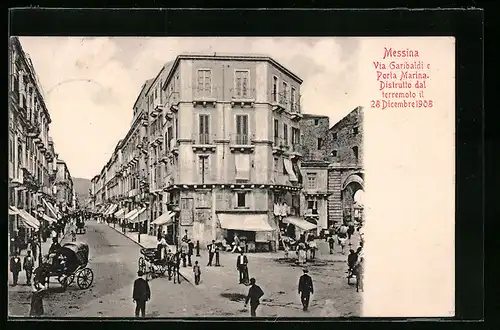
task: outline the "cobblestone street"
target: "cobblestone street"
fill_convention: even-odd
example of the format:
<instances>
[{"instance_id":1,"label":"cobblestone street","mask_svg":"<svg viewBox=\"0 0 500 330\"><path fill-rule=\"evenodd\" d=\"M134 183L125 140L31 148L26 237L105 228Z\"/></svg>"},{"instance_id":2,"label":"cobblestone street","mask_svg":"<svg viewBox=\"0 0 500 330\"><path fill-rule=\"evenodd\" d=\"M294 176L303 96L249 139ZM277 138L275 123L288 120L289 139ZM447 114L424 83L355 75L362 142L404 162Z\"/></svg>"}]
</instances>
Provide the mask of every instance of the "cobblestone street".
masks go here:
<instances>
[{"instance_id":1,"label":"cobblestone street","mask_svg":"<svg viewBox=\"0 0 500 330\"><path fill-rule=\"evenodd\" d=\"M138 259L140 255L140 247L133 240L107 225L88 221L86 234L78 236L78 240L87 243L90 249L90 259L89 266L94 272L94 282L88 290L80 290L74 283L64 292L55 279L51 279L50 287L44 300L46 317L133 317L134 305L131 297L133 282L136 277ZM361 311L361 294L356 292L353 286L348 286L345 276L345 256L340 254L328 255L320 254L318 261L308 266L315 285L315 293L312 298L309 312L302 312L297 289L298 279L302 272L302 267L297 266L290 260L284 260L281 253L248 254L250 276L255 277L265 293L258 311L258 316L267 317L284 317L359 316ZM235 316L240 317L249 316L249 311L244 308L244 298L249 288L238 283L238 274L236 270L236 254L226 253L221 254L221 267L205 267L207 259L205 251L201 251L200 263L203 267L201 285L194 286L190 267L180 269L185 277L180 284L175 284L167 278L158 278L151 281L152 298L147 307L147 317L200 317L204 316L221 317ZM9 316L28 316L30 308L30 287L22 286L9 287ZM19 282L24 283L22 277Z\"/></svg>"}]
</instances>

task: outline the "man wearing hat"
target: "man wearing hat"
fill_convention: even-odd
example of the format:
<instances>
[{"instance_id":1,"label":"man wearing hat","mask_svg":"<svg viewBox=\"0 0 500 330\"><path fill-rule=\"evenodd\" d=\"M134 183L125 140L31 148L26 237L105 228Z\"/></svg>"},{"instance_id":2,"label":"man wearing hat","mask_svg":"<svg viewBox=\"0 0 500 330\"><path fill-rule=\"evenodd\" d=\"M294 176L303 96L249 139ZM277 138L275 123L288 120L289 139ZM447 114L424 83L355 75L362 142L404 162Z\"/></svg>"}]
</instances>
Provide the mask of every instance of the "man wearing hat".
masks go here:
<instances>
[{"instance_id":1,"label":"man wearing hat","mask_svg":"<svg viewBox=\"0 0 500 330\"><path fill-rule=\"evenodd\" d=\"M134 283L133 296L133 300L136 303L135 316L138 317L140 312L142 317L145 317L146 303L150 298L151 294L150 288L148 282L144 278L144 274L141 270L138 273L139 278L136 279Z\"/></svg>"},{"instance_id":2,"label":"man wearing hat","mask_svg":"<svg viewBox=\"0 0 500 330\"><path fill-rule=\"evenodd\" d=\"M251 286L250 287L248 294L245 300L245 308L247 305L249 301L250 303L250 309L251 317L256 317L256 310L260 303L260 299L264 294L263 290L256 284L256 282L255 278L251 278L250 281Z\"/></svg>"},{"instance_id":3,"label":"man wearing hat","mask_svg":"<svg viewBox=\"0 0 500 330\"><path fill-rule=\"evenodd\" d=\"M301 301L303 306L303 310L306 311L308 310L310 295L314 293L314 291L312 279L308 274L308 270L309 269L305 268L303 270L304 274L299 278L298 292L301 296Z\"/></svg>"}]
</instances>

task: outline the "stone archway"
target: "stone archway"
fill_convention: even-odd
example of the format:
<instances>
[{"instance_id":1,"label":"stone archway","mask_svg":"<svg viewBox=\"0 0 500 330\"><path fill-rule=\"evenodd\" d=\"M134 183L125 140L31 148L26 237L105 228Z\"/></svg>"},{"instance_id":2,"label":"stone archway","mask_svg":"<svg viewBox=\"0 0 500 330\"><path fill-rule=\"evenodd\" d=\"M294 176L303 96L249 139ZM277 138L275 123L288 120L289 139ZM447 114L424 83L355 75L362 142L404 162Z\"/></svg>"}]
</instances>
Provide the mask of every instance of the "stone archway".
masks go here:
<instances>
[{"instance_id":1,"label":"stone archway","mask_svg":"<svg viewBox=\"0 0 500 330\"><path fill-rule=\"evenodd\" d=\"M364 191L364 182L362 173L353 173L346 178L342 184L341 195L343 219L344 222L354 220L354 214L355 196L358 191Z\"/></svg>"}]
</instances>

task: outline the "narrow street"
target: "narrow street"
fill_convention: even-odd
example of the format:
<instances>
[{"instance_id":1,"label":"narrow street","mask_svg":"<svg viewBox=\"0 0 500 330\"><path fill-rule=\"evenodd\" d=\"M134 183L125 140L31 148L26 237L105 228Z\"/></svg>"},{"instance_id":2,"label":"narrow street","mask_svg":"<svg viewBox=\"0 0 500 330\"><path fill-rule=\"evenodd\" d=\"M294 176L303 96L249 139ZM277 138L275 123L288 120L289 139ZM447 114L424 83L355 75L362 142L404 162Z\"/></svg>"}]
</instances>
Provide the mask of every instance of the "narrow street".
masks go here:
<instances>
[{"instance_id":1,"label":"narrow street","mask_svg":"<svg viewBox=\"0 0 500 330\"><path fill-rule=\"evenodd\" d=\"M94 282L88 290L81 290L74 283L64 292L55 279L51 279L50 287L44 300L45 317L131 317L134 313L134 304L131 297L137 270L137 261L140 255L140 246L129 238L105 224L99 224L94 221L87 221L87 234L78 235L78 240L89 244L90 254L89 266L94 271ZM263 256L249 254L250 275L255 277L265 293L257 315L267 317L283 317L354 316L360 314L361 296L353 287L346 284L344 255L336 255L331 259L317 262L309 267L315 284L315 294L312 298L310 311L306 313L302 312L296 286L302 269L282 259L280 254ZM231 316L246 317L250 315L243 305L243 299L249 288L238 284L235 266L236 254L221 254L221 267L204 267L201 285L196 286L181 278L181 284L175 284L166 278L158 278L151 281L152 298L147 307L147 317L224 317ZM9 316L28 316L30 308L30 287L22 285L15 287L9 286ZM206 265L206 256L204 251L199 259L202 266ZM24 273L19 282L24 285Z\"/></svg>"}]
</instances>

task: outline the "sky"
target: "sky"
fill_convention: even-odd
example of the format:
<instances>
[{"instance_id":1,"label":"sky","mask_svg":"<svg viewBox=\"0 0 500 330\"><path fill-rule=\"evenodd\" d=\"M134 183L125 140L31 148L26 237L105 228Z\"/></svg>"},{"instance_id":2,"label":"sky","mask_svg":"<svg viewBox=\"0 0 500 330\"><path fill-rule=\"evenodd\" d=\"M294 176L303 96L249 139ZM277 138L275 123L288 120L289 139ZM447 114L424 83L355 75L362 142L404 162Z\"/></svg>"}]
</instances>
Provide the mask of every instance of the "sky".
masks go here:
<instances>
[{"instance_id":1,"label":"sky","mask_svg":"<svg viewBox=\"0 0 500 330\"><path fill-rule=\"evenodd\" d=\"M169 38L66 37L19 37L24 51L29 54L45 94L45 100L52 119L50 130L59 158L66 162L73 177L90 178L99 173L110 157L119 140L124 137L131 125L134 103L144 82L157 75L164 63L174 60L179 53L227 53L269 55L304 80L301 89L302 112L329 116L331 126L359 105L358 62L362 39L354 38L203 38Z\"/></svg>"}]
</instances>

